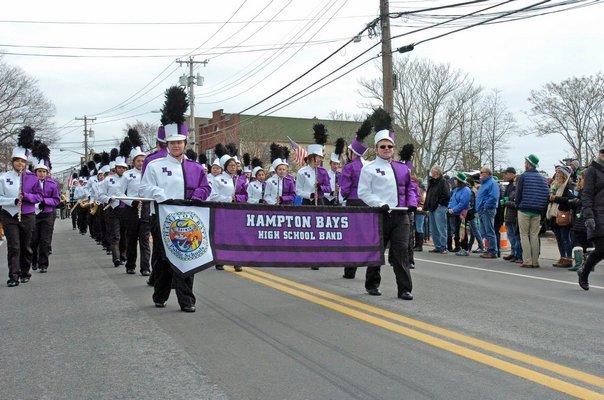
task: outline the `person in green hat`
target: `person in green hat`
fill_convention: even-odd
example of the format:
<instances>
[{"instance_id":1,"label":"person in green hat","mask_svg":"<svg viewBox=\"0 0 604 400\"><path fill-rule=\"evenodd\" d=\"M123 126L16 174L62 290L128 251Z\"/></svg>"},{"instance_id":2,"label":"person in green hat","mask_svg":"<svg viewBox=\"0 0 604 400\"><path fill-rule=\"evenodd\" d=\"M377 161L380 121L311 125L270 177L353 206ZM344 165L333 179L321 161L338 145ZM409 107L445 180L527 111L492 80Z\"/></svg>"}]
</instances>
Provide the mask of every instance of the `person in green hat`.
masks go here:
<instances>
[{"instance_id":1,"label":"person in green hat","mask_svg":"<svg viewBox=\"0 0 604 400\"><path fill-rule=\"evenodd\" d=\"M468 256L468 239L466 221L466 216L469 208L472 193L466 182L467 178L465 174L460 172L453 177L454 184L455 186L451 195L448 207L448 213L454 221L454 238L456 256Z\"/></svg>"},{"instance_id":2,"label":"person in green hat","mask_svg":"<svg viewBox=\"0 0 604 400\"><path fill-rule=\"evenodd\" d=\"M525 172L518 177L516 185L515 203L518 210L518 221L523 260L519 267L528 268L539 268L539 233L541 226L541 216L547 208L549 196L549 188L545 178L537 171L539 164L539 159L536 155L532 154L525 158Z\"/></svg>"}]
</instances>

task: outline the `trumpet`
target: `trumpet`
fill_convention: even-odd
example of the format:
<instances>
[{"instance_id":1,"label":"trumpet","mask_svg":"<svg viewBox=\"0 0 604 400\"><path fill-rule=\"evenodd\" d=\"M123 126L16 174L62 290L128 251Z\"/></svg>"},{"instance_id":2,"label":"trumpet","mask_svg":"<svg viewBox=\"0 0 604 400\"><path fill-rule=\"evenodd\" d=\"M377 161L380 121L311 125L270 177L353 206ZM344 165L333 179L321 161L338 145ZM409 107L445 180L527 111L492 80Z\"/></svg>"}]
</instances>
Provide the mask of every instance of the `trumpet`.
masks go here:
<instances>
[{"instance_id":1,"label":"trumpet","mask_svg":"<svg viewBox=\"0 0 604 400\"><path fill-rule=\"evenodd\" d=\"M99 205L100 207L100 202L96 201L95 200L91 208L90 213L91 215L95 215L98 211Z\"/></svg>"}]
</instances>

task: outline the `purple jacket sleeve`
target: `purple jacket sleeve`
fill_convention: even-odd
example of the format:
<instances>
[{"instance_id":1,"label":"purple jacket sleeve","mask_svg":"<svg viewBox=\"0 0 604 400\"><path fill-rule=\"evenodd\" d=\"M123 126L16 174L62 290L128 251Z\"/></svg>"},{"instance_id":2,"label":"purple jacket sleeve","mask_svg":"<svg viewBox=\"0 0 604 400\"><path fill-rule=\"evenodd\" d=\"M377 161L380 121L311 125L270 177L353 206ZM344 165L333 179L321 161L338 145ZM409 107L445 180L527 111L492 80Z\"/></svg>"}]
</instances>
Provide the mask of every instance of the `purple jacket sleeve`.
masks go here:
<instances>
[{"instance_id":1,"label":"purple jacket sleeve","mask_svg":"<svg viewBox=\"0 0 604 400\"><path fill-rule=\"evenodd\" d=\"M281 199L282 204L285 203L292 204L295 199L296 195L295 190L295 183L293 180L288 177L286 177L283 182L284 182Z\"/></svg>"},{"instance_id":2,"label":"purple jacket sleeve","mask_svg":"<svg viewBox=\"0 0 604 400\"><path fill-rule=\"evenodd\" d=\"M241 203L247 203L248 197L247 193L247 189L248 185L247 178L245 175L240 175L237 180L235 195L236 202Z\"/></svg>"},{"instance_id":3,"label":"purple jacket sleeve","mask_svg":"<svg viewBox=\"0 0 604 400\"><path fill-rule=\"evenodd\" d=\"M319 180L320 189L319 192L324 193L331 193L332 191L329 176L327 172L324 168L318 168Z\"/></svg>"},{"instance_id":4,"label":"purple jacket sleeve","mask_svg":"<svg viewBox=\"0 0 604 400\"><path fill-rule=\"evenodd\" d=\"M347 163L344 167L339 177L339 181L340 191L341 197L345 199L349 197L351 193L352 189L352 174L354 171L352 167L352 163Z\"/></svg>"},{"instance_id":5,"label":"purple jacket sleeve","mask_svg":"<svg viewBox=\"0 0 604 400\"><path fill-rule=\"evenodd\" d=\"M211 188L208 182L206 173L202 168L201 170L197 186L194 190L191 199L196 200L205 201L209 196L211 192Z\"/></svg>"},{"instance_id":6,"label":"purple jacket sleeve","mask_svg":"<svg viewBox=\"0 0 604 400\"><path fill-rule=\"evenodd\" d=\"M47 206L56 207L60 204L60 195L57 183L53 183L50 189L51 189L49 194L43 198L42 203Z\"/></svg>"},{"instance_id":7,"label":"purple jacket sleeve","mask_svg":"<svg viewBox=\"0 0 604 400\"><path fill-rule=\"evenodd\" d=\"M38 182L37 177L30 178L25 174L22 179L23 179L23 201L33 204L42 202L43 197L41 188ZM25 181L28 180L28 182Z\"/></svg>"},{"instance_id":8,"label":"purple jacket sleeve","mask_svg":"<svg viewBox=\"0 0 604 400\"><path fill-rule=\"evenodd\" d=\"M416 182L412 179L410 179L410 172L409 174L409 181L407 187L407 195L406 193L407 201L407 206L417 207L418 203L419 195L419 190L417 182Z\"/></svg>"}]
</instances>

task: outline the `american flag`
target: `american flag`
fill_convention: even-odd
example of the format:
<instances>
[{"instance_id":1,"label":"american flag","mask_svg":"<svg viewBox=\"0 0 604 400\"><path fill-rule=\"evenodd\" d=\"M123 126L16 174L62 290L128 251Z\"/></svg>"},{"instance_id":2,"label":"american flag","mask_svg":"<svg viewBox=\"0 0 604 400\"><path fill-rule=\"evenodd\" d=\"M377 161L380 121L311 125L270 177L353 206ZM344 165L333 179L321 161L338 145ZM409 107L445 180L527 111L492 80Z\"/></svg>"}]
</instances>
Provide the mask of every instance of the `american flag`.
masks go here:
<instances>
[{"instance_id":1,"label":"american flag","mask_svg":"<svg viewBox=\"0 0 604 400\"><path fill-rule=\"evenodd\" d=\"M294 152L295 156L294 160L299 167L302 167L306 164L304 160L307 156L308 154L306 150L301 146L299 145L290 138L288 137L291 146Z\"/></svg>"},{"instance_id":2,"label":"american flag","mask_svg":"<svg viewBox=\"0 0 604 400\"><path fill-rule=\"evenodd\" d=\"M70 171L69 177L67 183L67 185L70 189L72 185L73 175Z\"/></svg>"}]
</instances>

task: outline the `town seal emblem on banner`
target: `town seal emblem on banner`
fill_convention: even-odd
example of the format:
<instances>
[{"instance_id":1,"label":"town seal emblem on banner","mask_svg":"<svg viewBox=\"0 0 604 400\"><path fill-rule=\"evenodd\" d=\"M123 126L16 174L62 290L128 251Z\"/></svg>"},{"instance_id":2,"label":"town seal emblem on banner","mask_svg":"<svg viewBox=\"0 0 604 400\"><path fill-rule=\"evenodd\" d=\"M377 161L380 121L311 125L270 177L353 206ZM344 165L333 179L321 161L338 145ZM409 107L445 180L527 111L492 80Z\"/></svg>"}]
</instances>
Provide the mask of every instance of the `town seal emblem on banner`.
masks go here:
<instances>
[{"instance_id":1,"label":"town seal emblem on banner","mask_svg":"<svg viewBox=\"0 0 604 400\"><path fill-rule=\"evenodd\" d=\"M165 247L174 255L179 259L186 261L197 259L206 253L209 247L209 241L206 227L196 213L192 211L179 211L167 215L163 223L162 230Z\"/></svg>"}]
</instances>

